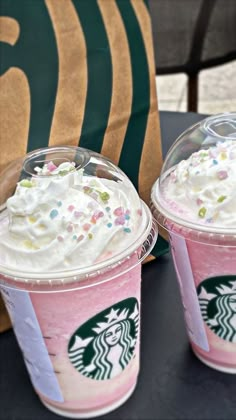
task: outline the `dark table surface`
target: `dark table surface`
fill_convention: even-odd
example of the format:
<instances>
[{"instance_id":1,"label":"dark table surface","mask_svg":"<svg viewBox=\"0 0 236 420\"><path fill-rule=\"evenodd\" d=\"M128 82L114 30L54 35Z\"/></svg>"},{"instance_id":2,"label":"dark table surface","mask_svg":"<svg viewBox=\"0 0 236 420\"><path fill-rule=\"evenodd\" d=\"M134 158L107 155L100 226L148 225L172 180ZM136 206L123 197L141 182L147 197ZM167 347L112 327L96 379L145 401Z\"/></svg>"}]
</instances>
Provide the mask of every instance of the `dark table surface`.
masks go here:
<instances>
[{"instance_id":1,"label":"dark table surface","mask_svg":"<svg viewBox=\"0 0 236 420\"><path fill-rule=\"evenodd\" d=\"M140 420L146 420L150 419L163 420L173 419L178 420L223 420L236 420L236 376L219 372L207 367L194 356L189 346L184 324L181 302L175 274L170 254L143 266L142 298L141 339L141 368L137 388L129 400L122 406L113 412L99 418L101 419ZM46 409L39 400L32 387L19 349L12 331L8 331L0 335L0 420L55 420L61 418ZM164 154L177 135L191 124L202 118L203 116L192 114L161 113L161 121L163 148Z\"/></svg>"}]
</instances>

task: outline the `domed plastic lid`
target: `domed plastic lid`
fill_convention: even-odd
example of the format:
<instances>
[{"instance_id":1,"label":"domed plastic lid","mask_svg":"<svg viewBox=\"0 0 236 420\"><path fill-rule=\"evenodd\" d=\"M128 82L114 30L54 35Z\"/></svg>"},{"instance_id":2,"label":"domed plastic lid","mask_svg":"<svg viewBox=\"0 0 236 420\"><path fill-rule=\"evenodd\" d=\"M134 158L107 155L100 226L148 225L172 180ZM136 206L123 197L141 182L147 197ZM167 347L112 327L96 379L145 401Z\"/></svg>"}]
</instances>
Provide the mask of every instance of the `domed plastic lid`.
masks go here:
<instances>
[{"instance_id":1,"label":"domed plastic lid","mask_svg":"<svg viewBox=\"0 0 236 420\"><path fill-rule=\"evenodd\" d=\"M182 226L207 232L236 234L236 113L225 113L207 118L186 130L175 142L167 154L160 177L153 187L152 192L152 204L159 214L159 221L164 227L168 227L168 219Z\"/></svg>"},{"instance_id":2,"label":"domed plastic lid","mask_svg":"<svg viewBox=\"0 0 236 420\"><path fill-rule=\"evenodd\" d=\"M134 265L142 260L151 250L155 243L156 235L151 214L149 210L139 197L133 185L124 173L110 161L99 154L77 147L54 147L35 151L12 163L1 176L0 251L0 274L14 276L16 280L20 278L36 279L41 282L54 278L67 278L73 275L77 279L90 273L95 274L119 264L138 250L138 258L134 259Z\"/></svg>"}]
</instances>

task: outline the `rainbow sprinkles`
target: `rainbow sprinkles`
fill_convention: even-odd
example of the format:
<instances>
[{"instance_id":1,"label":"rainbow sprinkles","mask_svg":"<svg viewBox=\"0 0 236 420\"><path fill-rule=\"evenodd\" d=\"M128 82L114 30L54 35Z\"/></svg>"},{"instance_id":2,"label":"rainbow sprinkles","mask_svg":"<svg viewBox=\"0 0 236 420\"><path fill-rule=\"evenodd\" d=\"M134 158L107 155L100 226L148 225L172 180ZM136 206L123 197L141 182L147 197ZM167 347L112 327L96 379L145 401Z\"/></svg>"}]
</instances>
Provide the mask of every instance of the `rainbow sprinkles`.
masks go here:
<instances>
[{"instance_id":1,"label":"rainbow sprinkles","mask_svg":"<svg viewBox=\"0 0 236 420\"><path fill-rule=\"evenodd\" d=\"M127 191L127 186L113 180L85 174L82 168L77 169L74 162L64 162L57 166L51 161L35 169L36 174L30 178L21 180L17 185L15 195L8 199L7 206L9 217L9 235L6 254L11 248L16 249L19 264L25 264L26 259L33 270L50 269L89 265L93 261L102 260L124 249L124 243L128 244L133 242L139 230L143 225L143 221L139 197L133 188Z\"/></svg>"},{"instance_id":2,"label":"rainbow sprinkles","mask_svg":"<svg viewBox=\"0 0 236 420\"><path fill-rule=\"evenodd\" d=\"M219 226L235 226L236 222L236 142L232 140L225 140L207 149L201 150L192 154L188 159L179 162L165 182L165 198L169 205L175 204L175 210L179 208L182 216L189 220L196 221L202 224L213 224Z\"/></svg>"}]
</instances>

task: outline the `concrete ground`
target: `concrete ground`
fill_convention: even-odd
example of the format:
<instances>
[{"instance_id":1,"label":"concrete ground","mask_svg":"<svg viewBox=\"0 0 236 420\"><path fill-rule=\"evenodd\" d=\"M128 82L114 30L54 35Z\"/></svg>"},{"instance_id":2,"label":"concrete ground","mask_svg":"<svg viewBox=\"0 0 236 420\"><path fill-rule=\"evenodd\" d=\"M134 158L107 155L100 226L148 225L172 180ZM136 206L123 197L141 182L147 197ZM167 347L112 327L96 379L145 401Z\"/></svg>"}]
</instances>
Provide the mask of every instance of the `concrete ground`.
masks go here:
<instances>
[{"instance_id":1,"label":"concrete ground","mask_svg":"<svg viewBox=\"0 0 236 420\"><path fill-rule=\"evenodd\" d=\"M224 112L236 112L236 59L230 63L201 71L199 77L199 100L198 111L199 113L212 114ZM174 75L157 76L156 81L158 100L158 105L160 110L179 111L186 111L187 76L183 74L178 74Z\"/></svg>"}]
</instances>

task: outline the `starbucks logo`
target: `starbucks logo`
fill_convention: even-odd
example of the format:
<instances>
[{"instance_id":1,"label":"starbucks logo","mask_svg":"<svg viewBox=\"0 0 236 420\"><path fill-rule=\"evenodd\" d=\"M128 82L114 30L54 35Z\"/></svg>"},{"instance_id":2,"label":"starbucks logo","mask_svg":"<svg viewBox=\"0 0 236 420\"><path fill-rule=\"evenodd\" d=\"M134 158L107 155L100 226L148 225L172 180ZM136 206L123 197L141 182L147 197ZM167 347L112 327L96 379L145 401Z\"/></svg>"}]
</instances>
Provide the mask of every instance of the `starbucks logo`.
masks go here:
<instances>
[{"instance_id":1,"label":"starbucks logo","mask_svg":"<svg viewBox=\"0 0 236 420\"><path fill-rule=\"evenodd\" d=\"M236 275L234 276L223 276L210 278L204 281L198 286L197 290L201 313L205 322L214 333L224 340L234 343L236 343Z\"/></svg>"},{"instance_id":2,"label":"starbucks logo","mask_svg":"<svg viewBox=\"0 0 236 420\"><path fill-rule=\"evenodd\" d=\"M129 298L118 303L108 308L95 316L77 329L70 339L68 347L68 352L69 358L75 369L85 376L97 380L104 380L113 378L121 373L134 355L134 352L138 334L139 322L139 310L138 301L134 298Z\"/></svg>"}]
</instances>

